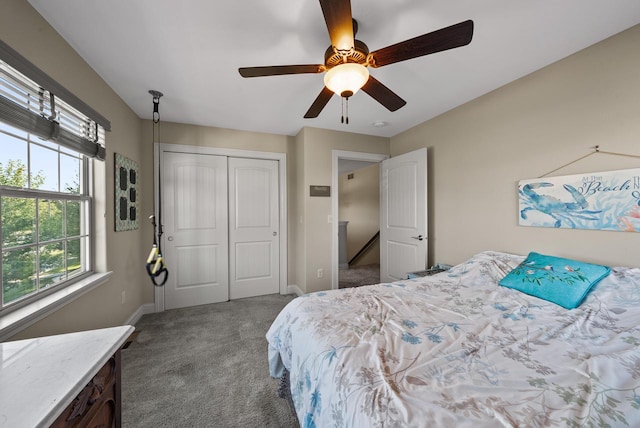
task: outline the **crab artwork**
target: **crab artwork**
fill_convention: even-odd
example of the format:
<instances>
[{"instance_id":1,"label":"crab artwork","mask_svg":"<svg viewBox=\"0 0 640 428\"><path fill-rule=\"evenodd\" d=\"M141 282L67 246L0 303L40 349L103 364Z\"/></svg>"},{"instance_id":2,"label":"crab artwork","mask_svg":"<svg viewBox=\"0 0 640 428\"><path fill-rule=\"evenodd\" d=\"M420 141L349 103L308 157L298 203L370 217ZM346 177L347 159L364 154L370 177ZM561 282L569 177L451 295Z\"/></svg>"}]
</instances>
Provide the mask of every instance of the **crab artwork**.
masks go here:
<instances>
[{"instance_id":1,"label":"crab artwork","mask_svg":"<svg viewBox=\"0 0 640 428\"><path fill-rule=\"evenodd\" d=\"M524 184L519 191L521 205L525 205L520 211L520 217L525 220L532 214L531 211L535 211L550 217L554 220L553 226L557 228L563 227L576 228L576 219L591 220L598 220L598 215L603 211L599 210L588 210L589 203L583 195L574 187L568 184L562 184L569 196L568 201L562 200L554 196L543 194L535 189L548 188L553 187L554 183L544 182Z\"/></svg>"},{"instance_id":2,"label":"crab artwork","mask_svg":"<svg viewBox=\"0 0 640 428\"><path fill-rule=\"evenodd\" d=\"M593 172L579 174L520 180L518 184L518 223L522 226L630 232L640 233L640 168Z\"/></svg>"}]
</instances>

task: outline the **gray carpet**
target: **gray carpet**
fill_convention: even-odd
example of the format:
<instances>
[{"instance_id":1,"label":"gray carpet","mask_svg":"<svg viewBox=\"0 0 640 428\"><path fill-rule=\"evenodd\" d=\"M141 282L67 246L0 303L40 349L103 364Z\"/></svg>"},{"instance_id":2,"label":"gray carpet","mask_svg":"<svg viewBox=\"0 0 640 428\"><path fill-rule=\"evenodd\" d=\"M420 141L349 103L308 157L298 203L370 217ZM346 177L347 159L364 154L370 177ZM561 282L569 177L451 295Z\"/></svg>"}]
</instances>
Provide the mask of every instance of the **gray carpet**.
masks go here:
<instances>
[{"instance_id":1,"label":"gray carpet","mask_svg":"<svg viewBox=\"0 0 640 428\"><path fill-rule=\"evenodd\" d=\"M189 308L144 315L135 327L139 334L134 342L122 352L122 427L298 427L298 423L291 413L285 400L277 396L278 380L270 377L268 370L266 332L278 313L294 296L269 295Z\"/></svg>"},{"instance_id":2,"label":"gray carpet","mask_svg":"<svg viewBox=\"0 0 640 428\"><path fill-rule=\"evenodd\" d=\"M376 284L380 283L380 264L369 264L371 265L353 266L348 269L339 269L339 288L359 287L357 286Z\"/></svg>"}]
</instances>

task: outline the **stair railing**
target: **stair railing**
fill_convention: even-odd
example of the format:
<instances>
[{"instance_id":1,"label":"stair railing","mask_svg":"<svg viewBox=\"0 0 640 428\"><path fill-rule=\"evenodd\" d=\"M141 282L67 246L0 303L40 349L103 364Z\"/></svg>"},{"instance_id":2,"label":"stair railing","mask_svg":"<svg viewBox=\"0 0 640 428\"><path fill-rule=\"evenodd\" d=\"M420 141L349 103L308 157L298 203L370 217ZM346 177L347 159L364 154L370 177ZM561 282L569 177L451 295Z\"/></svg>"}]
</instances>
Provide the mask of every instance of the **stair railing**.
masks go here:
<instances>
[{"instance_id":1,"label":"stair railing","mask_svg":"<svg viewBox=\"0 0 640 428\"><path fill-rule=\"evenodd\" d=\"M380 231L377 231L374 235L348 262L349 267L358 259L378 240L380 235Z\"/></svg>"}]
</instances>

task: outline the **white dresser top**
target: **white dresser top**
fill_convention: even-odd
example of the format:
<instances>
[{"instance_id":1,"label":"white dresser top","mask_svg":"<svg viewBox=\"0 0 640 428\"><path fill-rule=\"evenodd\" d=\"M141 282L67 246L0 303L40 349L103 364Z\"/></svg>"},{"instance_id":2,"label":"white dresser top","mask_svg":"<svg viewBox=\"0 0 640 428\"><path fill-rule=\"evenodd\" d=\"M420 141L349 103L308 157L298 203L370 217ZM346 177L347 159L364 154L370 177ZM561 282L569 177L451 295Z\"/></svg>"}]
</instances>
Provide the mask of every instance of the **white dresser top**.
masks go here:
<instances>
[{"instance_id":1,"label":"white dresser top","mask_svg":"<svg viewBox=\"0 0 640 428\"><path fill-rule=\"evenodd\" d=\"M117 327L0 343L0 427L12 428L27 427L49 427L97 372L122 345L134 330L132 326Z\"/></svg>"}]
</instances>

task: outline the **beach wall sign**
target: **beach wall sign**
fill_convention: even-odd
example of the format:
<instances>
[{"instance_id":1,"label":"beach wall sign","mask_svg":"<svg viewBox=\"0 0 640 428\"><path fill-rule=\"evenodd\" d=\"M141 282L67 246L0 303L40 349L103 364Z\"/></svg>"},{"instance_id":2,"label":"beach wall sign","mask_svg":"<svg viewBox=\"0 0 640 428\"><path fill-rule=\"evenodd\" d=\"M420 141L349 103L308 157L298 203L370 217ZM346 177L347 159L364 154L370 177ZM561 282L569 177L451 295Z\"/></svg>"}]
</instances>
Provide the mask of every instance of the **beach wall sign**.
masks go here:
<instances>
[{"instance_id":1,"label":"beach wall sign","mask_svg":"<svg viewBox=\"0 0 640 428\"><path fill-rule=\"evenodd\" d=\"M640 168L623 170L521 180L518 185L519 201L519 225L527 226L640 232Z\"/></svg>"}]
</instances>

